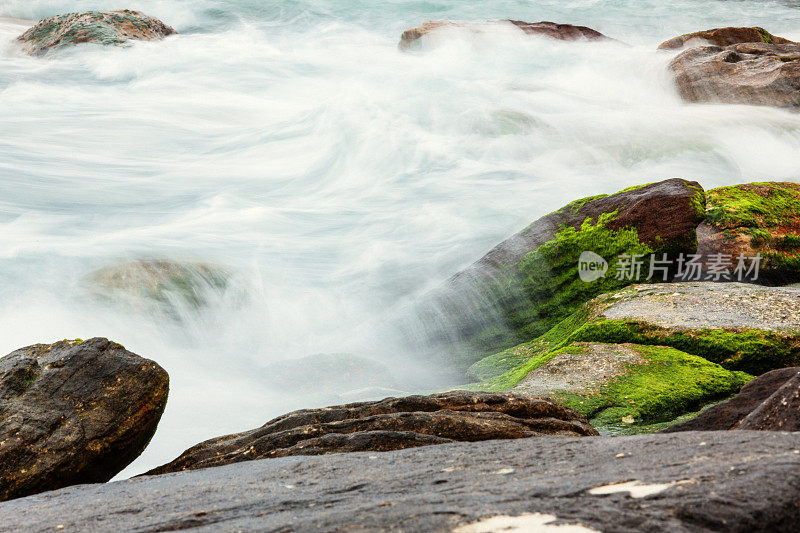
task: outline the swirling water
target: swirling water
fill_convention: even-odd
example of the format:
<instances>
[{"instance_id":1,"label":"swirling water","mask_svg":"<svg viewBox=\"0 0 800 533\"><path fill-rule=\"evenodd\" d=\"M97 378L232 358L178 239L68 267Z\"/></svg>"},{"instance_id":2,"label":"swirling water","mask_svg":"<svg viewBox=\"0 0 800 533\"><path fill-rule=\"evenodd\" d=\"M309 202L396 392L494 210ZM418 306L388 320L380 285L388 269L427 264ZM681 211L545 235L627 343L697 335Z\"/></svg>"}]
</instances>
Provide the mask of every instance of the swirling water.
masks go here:
<instances>
[{"instance_id":1,"label":"swirling water","mask_svg":"<svg viewBox=\"0 0 800 533\"><path fill-rule=\"evenodd\" d=\"M324 352L349 352L380 360L398 375L407 390L436 388L437 373L407 350L392 325L408 303L535 218L576 198L674 176L697 179L706 187L763 179L800 179L800 114L767 107L682 104L664 70L673 54L655 52L656 44L674 35L723 25L761 25L778 35L800 40L800 1L645 0L427 0L129 0L0 0L0 105L0 354L36 342L103 335L161 363L171 374L171 398L156 437L146 452L123 476L165 462L199 440L255 426L287 410L329 402L332 396L276 392L267 364ZM213 300L205 309L178 306L179 320L112 307L87 295L86 276L98 268L142 257L210 262L232 270L240 290ZM175 27L181 34L158 43L139 43L127 48L78 47L47 59L24 57L11 41L34 20L63 12L123 7L141 10ZM400 32L425 20L544 19L587 25L632 45L564 43L499 30L478 34L457 31L412 54L397 49Z\"/></svg>"}]
</instances>

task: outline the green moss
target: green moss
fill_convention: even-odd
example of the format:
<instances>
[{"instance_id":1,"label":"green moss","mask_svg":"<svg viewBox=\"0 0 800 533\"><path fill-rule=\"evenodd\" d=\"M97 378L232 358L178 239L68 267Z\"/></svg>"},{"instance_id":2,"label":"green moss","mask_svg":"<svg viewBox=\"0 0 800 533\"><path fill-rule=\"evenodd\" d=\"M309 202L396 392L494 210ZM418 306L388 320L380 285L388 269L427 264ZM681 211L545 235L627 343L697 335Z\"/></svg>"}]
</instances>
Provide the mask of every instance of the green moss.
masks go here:
<instances>
[{"instance_id":1,"label":"green moss","mask_svg":"<svg viewBox=\"0 0 800 533\"><path fill-rule=\"evenodd\" d=\"M704 358L719 364L728 369L745 371L756 375L773 369L800 364L800 337L794 332L775 332L752 329L734 330L712 329L688 330L662 328L646 323L629 320L598 319L584 324L570 337L571 341L622 343L669 346Z\"/></svg>"},{"instance_id":2,"label":"green moss","mask_svg":"<svg viewBox=\"0 0 800 533\"><path fill-rule=\"evenodd\" d=\"M629 366L629 373L612 379L593 392L584 394L560 393L555 396L565 404L590 419L594 427L615 426L621 425L623 418L632 417L635 424L649 424L667 421L687 412L695 410L711 401L729 396L737 391L753 377L741 372L732 372L702 358L671 348L656 346L632 346L648 362Z\"/></svg>"},{"instance_id":3,"label":"green moss","mask_svg":"<svg viewBox=\"0 0 800 533\"><path fill-rule=\"evenodd\" d=\"M581 208L591 201L592 201L610 196L607 194L601 194L597 195L591 196L576 200L570 203L558 210L558 212L568 212L574 215L577 215Z\"/></svg>"},{"instance_id":4,"label":"green moss","mask_svg":"<svg viewBox=\"0 0 800 533\"><path fill-rule=\"evenodd\" d=\"M744 185L737 185L718 188L707 192L708 206L706 221L720 229L745 228L767 228L785 223L800 216L800 185L792 183L758 182Z\"/></svg>"},{"instance_id":5,"label":"green moss","mask_svg":"<svg viewBox=\"0 0 800 533\"><path fill-rule=\"evenodd\" d=\"M795 250L800 248L800 235L789 234L781 237L775 245L776 248L787 251L791 250Z\"/></svg>"},{"instance_id":6,"label":"green moss","mask_svg":"<svg viewBox=\"0 0 800 533\"><path fill-rule=\"evenodd\" d=\"M774 42L774 38L769 32L764 29L760 27L755 27L756 31L760 34L763 42L769 44L773 44Z\"/></svg>"}]
</instances>

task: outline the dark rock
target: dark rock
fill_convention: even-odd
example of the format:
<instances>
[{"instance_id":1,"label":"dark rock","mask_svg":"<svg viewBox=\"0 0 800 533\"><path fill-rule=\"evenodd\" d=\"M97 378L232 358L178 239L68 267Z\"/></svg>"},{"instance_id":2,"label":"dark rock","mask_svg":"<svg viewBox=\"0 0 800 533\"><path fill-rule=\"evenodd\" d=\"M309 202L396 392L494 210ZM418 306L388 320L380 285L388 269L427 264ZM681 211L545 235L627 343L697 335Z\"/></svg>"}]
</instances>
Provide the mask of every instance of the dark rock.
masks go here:
<instances>
[{"instance_id":1,"label":"dark rock","mask_svg":"<svg viewBox=\"0 0 800 533\"><path fill-rule=\"evenodd\" d=\"M125 10L93 11L60 15L42 20L17 39L23 43L23 48L29 55L44 55L52 50L79 43L98 43L106 45L120 45L132 40L157 40L178 32L162 22L137 11Z\"/></svg>"},{"instance_id":2,"label":"dark rock","mask_svg":"<svg viewBox=\"0 0 800 533\"><path fill-rule=\"evenodd\" d=\"M596 431L576 412L549 400L502 394L458 391L434 395L389 398L376 402L364 402L326 408L296 411L275 419L255 430L208 440L189 449L172 462L152 470L147 474L157 474L222 465L244 461L293 455L317 455L341 452L368 451L388 451L448 442L522 438L546 435L597 435Z\"/></svg>"},{"instance_id":3,"label":"dark rock","mask_svg":"<svg viewBox=\"0 0 800 533\"><path fill-rule=\"evenodd\" d=\"M781 387L746 417L742 421L735 429L745 430L789 431L794 432L800 431L800 371Z\"/></svg>"},{"instance_id":4,"label":"dark rock","mask_svg":"<svg viewBox=\"0 0 800 533\"><path fill-rule=\"evenodd\" d=\"M481 521L484 528L471 531L506 531L483 521L505 515L523 531L550 531L532 524L556 520L561 524L579 524L595 532L654 532L795 533L800 519L800 433L733 431L580 438L559 437L446 444L379 454L368 453L338 454L321 457L287 457L104 484L77 487L0 504L0 531L51 531L60 526L65 531L173 531L191 529L222 531L449 531Z\"/></svg>"},{"instance_id":5,"label":"dark rock","mask_svg":"<svg viewBox=\"0 0 800 533\"><path fill-rule=\"evenodd\" d=\"M644 264L648 264L651 253L660 261L663 254L694 253L696 249L696 227L705 217L705 194L699 184L676 178L642 186L632 187L612 195L603 195L581 199L537 220L520 232L499 244L471 266L451 278L448 283L419 302L416 314L421 319L413 325L413 335L420 336L420 330L439 345L435 351L448 352L453 364L466 368L483 357L539 337L597 295L613 291L645 278L625 277L617 279L618 257L623 254L639 254ZM594 253L599 260L606 260L607 270L602 277L585 283L578 274L579 261L585 251Z\"/></svg>"},{"instance_id":6,"label":"dark rock","mask_svg":"<svg viewBox=\"0 0 800 533\"><path fill-rule=\"evenodd\" d=\"M480 32L488 28L511 24L529 35L539 35L566 41L575 41L584 40L588 41L611 40L600 32L584 26L577 26L569 24L561 24L545 21L533 23L514 20L487 22L467 22L442 20L443 21L429 21L402 33L399 45L400 49L408 49L420 38L438 29L452 27L466 28L476 32Z\"/></svg>"},{"instance_id":7,"label":"dark rock","mask_svg":"<svg viewBox=\"0 0 800 533\"><path fill-rule=\"evenodd\" d=\"M0 501L76 484L108 481L141 453L153 435L166 403L168 391L168 374L154 362L140 357L103 337L84 341L63 341L50 345L35 345L20 349L0 359Z\"/></svg>"},{"instance_id":8,"label":"dark rock","mask_svg":"<svg viewBox=\"0 0 800 533\"><path fill-rule=\"evenodd\" d=\"M707 216L705 222L698 227L698 251L707 266L711 258L722 259L717 262L733 273L741 256L751 258L760 255L758 278L747 280L769 284L785 284L800 281L800 184L793 182L761 182L721 187L707 192Z\"/></svg>"},{"instance_id":9,"label":"dark rock","mask_svg":"<svg viewBox=\"0 0 800 533\"><path fill-rule=\"evenodd\" d=\"M685 431L696 431L729 430L737 426L744 418L758 407L789 380L800 372L800 367L792 367L770 371L754 379L744 386L736 396L729 400L715 405L703 411L695 418L672 426L661 431L665 433Z\"/></svg>"},{"instance_id":10,"label":"dark rock","mask_svg":"<svg viewBox=\"0 0 800 533\"><path fill-rule=\"evenodd\" d=\"M800 44L770 44L762 42L737 44L723 47L709 46L691 48L680 54L670 63L669 68L675 76L676 86L681 97L688 102L711 102L792 107L800 106Z\"/></svg>"},{"instance_id":11,"label":"dark rock","mask_svg":"<svg viewBox=\"0 0 800 533\"><path fill-rule=\"evenodd\" d=\"M691 41L701 41L705 44L723 47L735 44L744 43L762 42L770 44L789 44L793 41L773 35L764 29L759 27L725 27L695 32L682 35L671 39L662 43L657 49L666 50L682 49Z\"/></svg>"}]
</instances>

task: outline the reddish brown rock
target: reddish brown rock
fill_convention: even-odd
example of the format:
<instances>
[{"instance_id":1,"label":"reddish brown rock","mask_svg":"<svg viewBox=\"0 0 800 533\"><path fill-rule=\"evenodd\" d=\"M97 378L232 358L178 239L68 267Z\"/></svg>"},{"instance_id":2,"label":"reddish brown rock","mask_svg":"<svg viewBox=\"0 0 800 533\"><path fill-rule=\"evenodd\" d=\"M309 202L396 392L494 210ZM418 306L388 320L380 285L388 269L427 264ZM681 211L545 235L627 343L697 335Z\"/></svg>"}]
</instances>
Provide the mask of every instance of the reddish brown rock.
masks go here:
<instances>
[{"instance_id":1,"label":"reddish brown rock","mask_svg":"<svg viewBox=\"0 0 800 533\"><path fill-rule=\"evenodd\" d=\"M350 404L321 409L301 410L277 418L254 430L212 439L190 448L174 461L152 470L147 474L157 474L229 464L244 461L293 455L314 455L360 451L389 451L448 442L523 438L550 435L581 436L598 434L583 417L572 410L549 400L505 394L459 391L427 396L413 396Z\"/></svg>"},{"instance_id":2,"label":"reddish brown rock","mask_svg":"<svg viewBox=\"0 0 800 533\"><path fill-rule=\"evenodd\" d=\"M0 359L0 501L77 484L107 482L138 456L153 436L167 400L169 379L167 373L154 362L138 356L101 337L84 341L63 341L50 345L35 345L20 349Z\"/></svg>"},{"instance_id":3,"label":"reddish brown rock","mask_svg":"<svg viewBox=\"0 0 800 533\"><path fill-rule=\"evenodd\" d=\"M758 27L725 27L695 32L682 35L663 42L658 48L662 50L671 50L684 48L689 41L705 41L705 44L709 44L722 47L742 43L758 43L762 42L770 44L788 44L794 42L787 39L773 35L762 28Z\"/></svg>"},{"instance_id":4,"label":"reddish brown rock","mask_svg":"<svg viewBox=\"0 0 800 533\"><path fill-rule=\"evenodd\" d=\"M758 407L746 417L742 421L735 429L745 430L789 431L794 432L800 431L800 373L797 373Z\"/></svg>"},{"instance_id":5,"label":"reddish brown rock","mask_svg":"<svg viewBox=\"0 0 800 533\"><path fill-rule=\"evenodd\" d=\"M514 20L487 22L466 22L441 20L443 21L428 21L414 28L407 30L401 35L400 48L407 49L417 40L435 30L447 27L454 27L467 28L475 32L480 32L488 28L511 24L529 35L541 35L560 40L569 41L585 40L589 41L606 40L611 40L601 33L588 27L568 24L561 24L545 21L533 23Z\"/></svg>"},{"instance_id":6,"label":"reddish brown rock","mask_svg":"<svg viewBox=\"0 0 800 533\"><path fill-rule=\"evenodd\" d=\"M729 430L734 428L788 381L800 373L800 367L791 367L771 371L761 375L751 381L733 398L702 411L698 416L691 420L674 425L661 432L668 433L684 431L706 431Z\"/></svg>"},{"instance_id":7,"label":"reddish brown rock","mask_svg":"<svg viewBox=\"0 0 800 533\"><path fill-rule=\"evenodd\" d=\"M680 54L670 63L669 68L675 76L676 86L681 97L688 102L708 102L795 107L800 106L800 44L770 44L761 42L736 44L724 47L712 46L694 47Z\"/></svg>"}]
</instances>

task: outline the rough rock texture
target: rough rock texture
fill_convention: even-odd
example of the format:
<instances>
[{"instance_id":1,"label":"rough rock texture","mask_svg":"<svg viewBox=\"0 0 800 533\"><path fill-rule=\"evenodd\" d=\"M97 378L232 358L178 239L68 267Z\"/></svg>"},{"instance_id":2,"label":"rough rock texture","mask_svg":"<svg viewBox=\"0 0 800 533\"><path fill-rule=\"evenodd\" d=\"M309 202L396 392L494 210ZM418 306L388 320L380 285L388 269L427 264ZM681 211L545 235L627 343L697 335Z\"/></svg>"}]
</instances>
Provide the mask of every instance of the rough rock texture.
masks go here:
<instances>
[{"instance_id":1,"label":"rough rock texture","mask_svg":"<svg viewBox=\"0 0 800 533\"><path fill-rule=\"evenodd\" d=\"M102 301L115 306L141 313L167 315L178 319L182 310L203 308L210 300L221 297L230 285L231 274L223 268L204 263L157 260L148 259L131 261L103 268L91 274L86 281L92 295Z\"/></svg>"},{"instance_id":2,"label":"rough rock texture","mask_svg":"<svg viewBox=\"0 0 800 533\"><path fill-rule=\"evenodd\" d=\"M114 11L93 11L60 15L42 20L18 38L23 44L23 48L29 55L44 55L53 50L67 46L82 43L94 43L120 45L132 40L158 40L177 32L162 22L137 11L125 10Z\"/></svg>"},{"instance_id":3,"label":"rough rock texture","mask_svg":"<svg viewBox=\"0 0 800 533\"><path fill-rule=\"evenodd\" d=\"M663 432L729 430L737 426L740 422L780 388L790 379L800 373L800 367L789 367L768 372L754 379L744 386L736 396L728 401L717 404L703 411L695 418L672 426L663 430Z\"/></svg>"},{"instance_id":4,"label":"rough rock texture","mask_svg":"<svg viewBox=\"0 0 800 533\"><path fill-rule=\"evenodd\" d=\"M50 345L35 345L20 349L0 359L0 501L75 484L108 481L141 453L153 435L166 403L168 391L168 374L155 363L127 351L120 345L101 338L84 341L63 341Z\"/></svg>"},{"instance_id":5,"label":"rough rock texture","mask_svg":"<svg viewBox=\"0 0 800 533\"><path fill-rule=\"evenodd\" d=\"M512 24L528 35L541 35L560 40L569 41L587 40L592 41L610 39L603 34L585 26L577 26L569 24L561 24L544 21L534 23L512 20L489 22L468 22L443 20L439 21L429 21L402 33L399 45L400 49L408 49L420 38L438 29L450 27L456 27L467 28L477 33L493 26Z\"/></svg>"},{"instance_id":6,"label":"rough rock texture","mask_svg":"<svg viewBox=\"0 0 800 533\"><path fill-rule=\"evenodd\" d=\"M696 227L705 217L705 194L697 183L676 178L628 189L612 195L603 195L581 199L537 220L522 231L499 244L474 264L451 278L447 284L421 302L417 311L421 323L415 325L415 335L422 329L431 338L445 341L445 346L455 346L452 357L455 362L466 361L465 367L484 356L540 336L592 298L632 283L633 279L616 279L619 254L640 254L646 263L652 253L660 260L664 253L672 255L696 251ZM593 252L608 261L607 275L590 283L583 282L578 275L579 258L584 250Z\"/></svg>"},{"instance_id":7,"label":"rough rock texture","mask_svg":"<svg viewBox=\"0 0 800 533\"><path fill-rule=\"evenodd\" d=\"M758 407L745 417L735 429L747 430L791 431L800 432L800 372L789 380Z\"/></svg>"},{"instance_id":8,"label":"rough rock texture","mask_svg":"<svg viewBox=\"0 0 800 533\"><path fill-rule=\"evenodd\" d=\"M706 268L711 257L721 257L720 263L733 272L738 263L738 256L750 257L761 256L757 282L785 284L800 281L800 184L793 182L763 182L721 187L707 192L707 220L698 227L698 253L702 255Z\"/></svg>"},{"instance_id":9,"label":"rough rock texture","mask_svg":"<svg viewBox=\"0 0 800 533\"><path fill-rule=\"evenodd\" d=\"M546 435L597 435L596 431L579 415L570 409L548 400L511 395L455 391L436 395L386 399L376 402L363 402L319 409L296 411L275 419L255 430L212 439L192 447L171 463L152 470L149 475L222 465L249 460L297 455L316 455L340 452L369 451L388 451L448 442L522 438Z\"/></svg>"},{"instance_id":10,"label":"rough rock texture","mask_svg":"<svg viewBox=\"0 0 800 533\"><path fill-rule=\"evenodd\" d=\"M722 47L742 43L748 43L791 44L790 40L773 35L761 27L725 27L684 34L666 41L659 45L658 49L665 50L683 49L691 41L700 44L708 44Z\"/></svg>"},{"instance_id":11,"label":"rough rock texture","mask_svg":"<svg viewBox=\"0 0 800 533\"><path fill-rule=\"evenodd\" d=\"M723 47L709 46L690 48L676 57L669 66L675 77L676 86L681 97L688 102L712 102L790 107L800 106L800 44L771 44L761 43L743 43Z\"/></svg>"},{"instance_id":12,"label":"rough rock texture","mask_svg":"<svg viewBox=\"0 0 800 533\"><path fill-rule=\"evenodd\" d=\"M447 444L380 454L366 453L342 454L320 457L288 457L105 484L75 487L0 504L0 531L51 531L62 525L64 531L166 531L190 529L205 531L448 531L499 516L511 516L516 523L531 523L534 514L554 515L560 524L580 524L597 532L656 532L795 533L800 517L800 433L735 431L582 438L563 437Z\"/></svg>"},{"instance_id":13,"label":"rough rock texture","mask_svg":"<svg viewBox=\"0 0 800 533\"><path fill-rule=\"evenodd\" d=\"M607 344L578 342L529 360L524 365L527 376L512 390L516 393L548 396L591 419L590 423L602 433L623 433L629 431L643 431L642 426L666 422L709 403L734 394L747 382L750 376L728 370L701 358L668 347L627 344Z\"/></svg>"}]
</instances>

